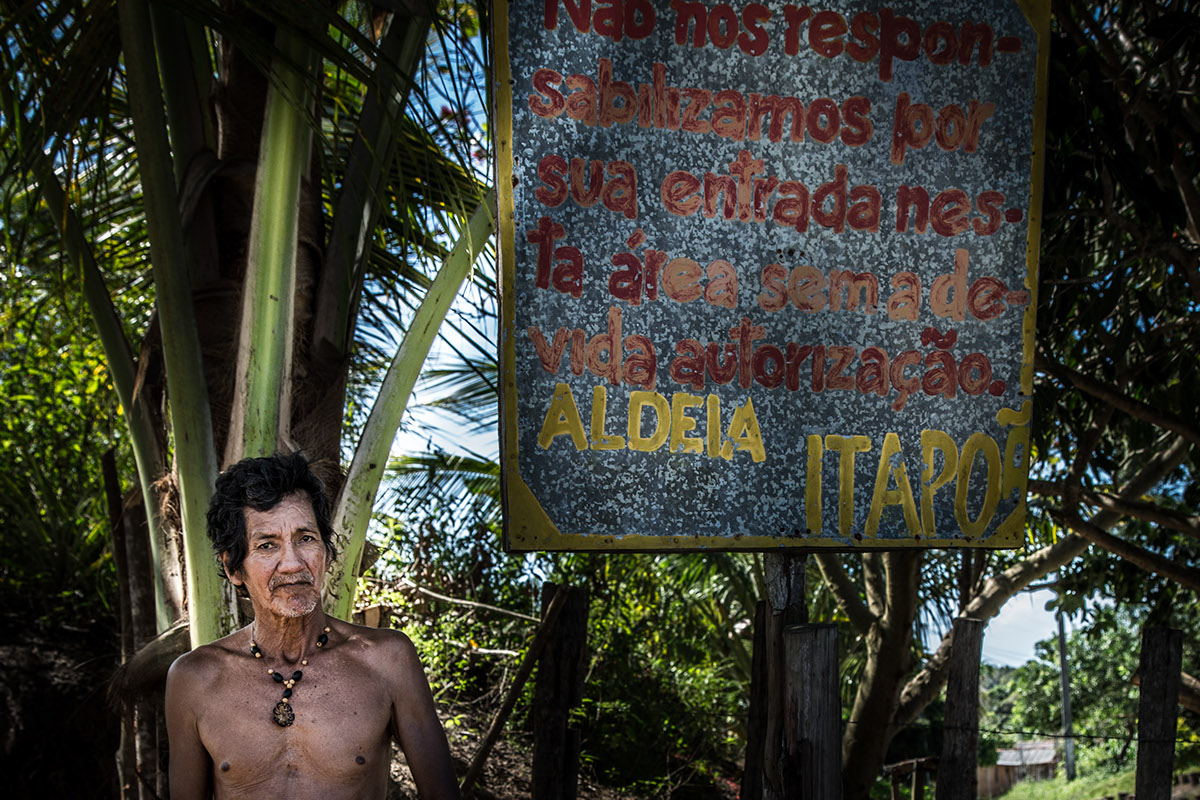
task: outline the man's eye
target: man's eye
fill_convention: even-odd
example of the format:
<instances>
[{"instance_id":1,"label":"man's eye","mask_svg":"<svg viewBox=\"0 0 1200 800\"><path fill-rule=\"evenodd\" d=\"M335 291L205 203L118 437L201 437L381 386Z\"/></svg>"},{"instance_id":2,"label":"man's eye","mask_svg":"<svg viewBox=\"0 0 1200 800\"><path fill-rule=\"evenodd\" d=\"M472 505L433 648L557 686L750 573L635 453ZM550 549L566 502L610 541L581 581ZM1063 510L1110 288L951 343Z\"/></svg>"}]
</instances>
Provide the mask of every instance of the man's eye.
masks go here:
<instances>
[{"instance_id":1,"label":"man's eye","mask_svg":"<svg viewBox=\"0 0 1200 800\"><path fill-rule=\"evenodd\" d=\"M261 550L270 549L274 545L269 542L265 542L258 545L257 549Z\"/></svg>"}]
</instances>

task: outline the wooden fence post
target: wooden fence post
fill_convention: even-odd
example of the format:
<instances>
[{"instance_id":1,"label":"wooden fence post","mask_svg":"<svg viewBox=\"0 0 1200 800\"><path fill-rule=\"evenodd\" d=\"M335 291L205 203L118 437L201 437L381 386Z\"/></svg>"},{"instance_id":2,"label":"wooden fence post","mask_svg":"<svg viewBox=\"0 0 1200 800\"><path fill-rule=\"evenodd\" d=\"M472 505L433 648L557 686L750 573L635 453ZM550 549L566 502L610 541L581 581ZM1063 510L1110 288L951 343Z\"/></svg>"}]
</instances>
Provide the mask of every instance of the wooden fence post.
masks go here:
<instances>
[{"instance_id":1,"label":"wooden fence post","mask_svg":"<svg viewBox=\"0 0 1200 800\"><path fill-rule=\"evenodd\" d=\"M838 653L836 624L789 626L784 633L784 660L785 668L783 694L784 717L782 757L780 763L783 781L782 797L788 800L841 800L843 787L841 772L841 719L838 686Z\"/></svg>"},{"instance_id":2,"label":"wooden fence post","mask_svg":"<svg viewBox=\"0 0 1200 800\"><path fill-rule=\"evenodd\" d=\"M756 606L753 628L752 660L747 728L747 743L740 797L746 800L761 800L763 793L763 763L765 743L767 706L767 682L766 653L767 621L769 614L766 601L759 601Z\"/></svg>"},{"instance_id":3,"label":"wooden fence post","mask_svg":"<svg viewBox=\"0 0 1200 800\"><path fill-rule=\"evenodd\" d=\"M935 796L937 800L975 800L977 787L978 742L979 673L983 623L979 620L960 617L954 620L954 636L947 683L942 754L939 762Z\"/></svg>"},{"instance_id":4,"label":"wooden fence post","mask_svg":"<svg viewBox=\"0 0 1200 800\"><path fill-rule=\"evenodd\" d=\"M1179 699L1182 647L1182 634L1180 630L1157 627L1146 627L1143 632L1139 669L1140 685L1138 720L1138 749L1135 794L1138 800L1169 800L1172 793L1171 784Z\"/></svg>"},{"instance_id":5,"label":"wooden fence post","mask_svg":"<svg viewBox=\"0 0 1200 800\"><path fill-rule=\"evenodd\" d=\"M791 723L783 709L783 691L785 671L783 638L785 626L807 622L805 570L807 565L806 553L769 552L763 555L764 581L767 591L767 600L760 615L756 613L746 757L741 796L745 800L759 800L780 795L783 779L780 761L784 726Z\"/></svg>"},{"instance_id":6,"label":"wooden fence post","mask_svg":"<svg viewBox=\"0 0 1200 800\"><path fill-rule=\"evenodd\" d=\"M586 588L564 587L567 594L558 622L554 627L538 661L533 711L534 737L532 772L532 800L574 800L576 794L580 739L577 731L568 731L569 710L581 703L586 660L586 638L589 601ZM543 617L558 588L554 583L543 583L541 601Z\"/></svg>"}]
</instances>

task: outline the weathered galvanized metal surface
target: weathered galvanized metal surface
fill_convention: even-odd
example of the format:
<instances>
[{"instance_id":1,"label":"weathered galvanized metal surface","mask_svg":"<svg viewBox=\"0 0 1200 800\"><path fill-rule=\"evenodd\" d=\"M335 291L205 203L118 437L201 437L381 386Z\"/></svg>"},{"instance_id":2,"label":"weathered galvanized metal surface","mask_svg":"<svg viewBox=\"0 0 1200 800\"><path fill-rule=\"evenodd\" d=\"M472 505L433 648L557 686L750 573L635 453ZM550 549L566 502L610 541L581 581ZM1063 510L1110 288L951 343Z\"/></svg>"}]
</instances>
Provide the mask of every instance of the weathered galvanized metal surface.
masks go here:
<instances>
[{"instance_id":1,"label":"weathered galvanized metal surface","mask_svg":"<svg viewBox=\"0 0 1200 800\"><path fill-rule=\"evenodd\" d=\"M873 3L832 0L819 6L637 0L512 0L497 7L497 104L503 283L502 398L506 539L512 549L1007 546L1019 544L1024 519L1039 206L1041 91L1049 10L1007 0Z\"/></svg>"}]
</instances>

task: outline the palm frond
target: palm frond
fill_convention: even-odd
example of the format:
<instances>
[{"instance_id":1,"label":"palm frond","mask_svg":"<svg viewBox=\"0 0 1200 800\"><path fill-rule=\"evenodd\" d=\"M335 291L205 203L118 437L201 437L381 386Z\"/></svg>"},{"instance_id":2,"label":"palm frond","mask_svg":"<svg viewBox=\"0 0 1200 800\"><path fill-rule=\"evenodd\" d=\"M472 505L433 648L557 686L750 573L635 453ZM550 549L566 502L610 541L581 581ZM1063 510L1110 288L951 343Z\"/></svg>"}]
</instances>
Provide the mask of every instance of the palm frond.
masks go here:
<instances>
[{"instance_id":1,"label":"palm frond","mask_svg":"<svg viewBox=\"0 0 1200 800\"><path fill-rule=\"evenodd\" d=\"M500 509L499 485L500 465L495 461L474 453L454 455L444 451L391 458L387 466L388 487L385 493L397 514L402 516L416 514L435 505L442 506L457 512L471 511L478 519L491 520L497 519Z\"/></svg>"},{"instance_id":2,"label":"palm frond","mask_svg":"<svg viewBox=\"0 0 1200 800\"><path fill-rule=\"evenodd\" d=\"M476 357L460 353L459 361L450 365L426 370L422 378L422 388L440 397L424 404L425 407L453 414L469 422L478 430L494 428L497 398L498 367L494 358L486 356Z\"/></svg>"}]
</instances>

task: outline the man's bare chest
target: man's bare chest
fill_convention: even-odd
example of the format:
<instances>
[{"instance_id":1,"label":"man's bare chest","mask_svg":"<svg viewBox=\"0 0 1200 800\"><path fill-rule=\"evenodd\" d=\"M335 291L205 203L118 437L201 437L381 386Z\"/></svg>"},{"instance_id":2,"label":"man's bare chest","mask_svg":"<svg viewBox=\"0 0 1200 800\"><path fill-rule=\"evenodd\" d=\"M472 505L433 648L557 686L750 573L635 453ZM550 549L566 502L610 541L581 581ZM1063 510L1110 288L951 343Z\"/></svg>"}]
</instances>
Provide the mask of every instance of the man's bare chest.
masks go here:
<instances>
[{"instance_id":1,"label":"man's bare chest","mask_svg":"<svg viewBox=\"0 0 1200 800\"><path fill-rule=\"evenodd\" d=\"M391 702L385 691L367 681L335 680L328 676L306 674L296 685L289 703L295 717L291 725L282 727L275 723L273 711L283 692L264 671L258 681L230 679L212 691L198 720L199 735L212 760L214 784L218 797L259 796L268 790L285 792L282 796L334 798L355 787L350 796L370 796L375 791L361 791L371 786L385 786L390 750Z\"/></svg>"}]
</instances>

